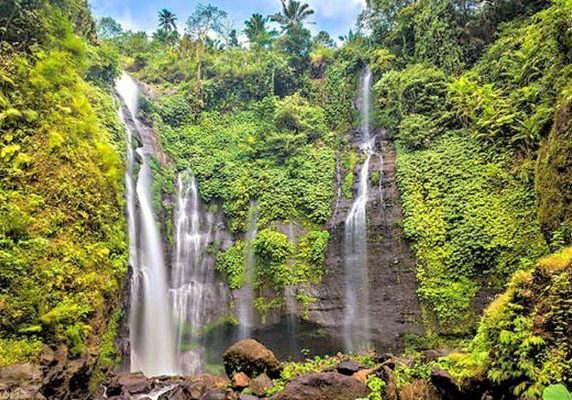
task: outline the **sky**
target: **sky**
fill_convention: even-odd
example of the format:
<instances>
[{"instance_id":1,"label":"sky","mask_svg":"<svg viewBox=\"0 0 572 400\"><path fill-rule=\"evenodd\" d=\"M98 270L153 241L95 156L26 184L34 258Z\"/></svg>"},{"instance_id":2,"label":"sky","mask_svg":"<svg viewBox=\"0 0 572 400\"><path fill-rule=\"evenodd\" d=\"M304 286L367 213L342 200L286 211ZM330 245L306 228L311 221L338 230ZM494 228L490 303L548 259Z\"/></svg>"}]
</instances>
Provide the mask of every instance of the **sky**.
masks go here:
<instances>
[{"instance_id":1,"label":"sky","mask_svg":"<svg viewBox=\"0 0 572 400\"><path fill-rule=\"evenodd\" d=\"M265 15L276 13L280 8L280 0L90 0L92 10L97 18L108 16L112 17L122 24L124 29L143 30L150 33L157 28L157 15L160 9L165 8L177 14L179 30L183 30L186 20L198 3L214 5L227 12L234 22L237 29L242 31L244 22L254 13ZM306 25L314 34L323 29L327 31L335 38L346 33L354 27L357 17L365 6L365 0L305 0L315 10L315 14L308 19L316 24Z\"/></svg>"}]
</instances>

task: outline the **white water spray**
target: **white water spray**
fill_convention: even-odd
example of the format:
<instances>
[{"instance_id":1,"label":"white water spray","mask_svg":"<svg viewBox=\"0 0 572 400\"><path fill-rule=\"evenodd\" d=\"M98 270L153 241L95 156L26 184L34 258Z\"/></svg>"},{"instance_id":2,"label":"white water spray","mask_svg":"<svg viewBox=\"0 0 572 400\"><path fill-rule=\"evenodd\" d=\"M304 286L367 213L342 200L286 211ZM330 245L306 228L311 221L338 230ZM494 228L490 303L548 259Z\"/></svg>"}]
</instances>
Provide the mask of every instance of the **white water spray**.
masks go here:
<instances>
[{"instance_id":1,"label":"white water spray","mask_svg":"<svg viewBox=\"0 0 572 400\"><path fill-rule=\"evenodd\" d=\"M375 153L375 137L371 137L371 124L370 115L372 80L372 74L368 67L361 80L361 105L362 125L361 130L362 138L360 146L366 157L361 169L359 179L359 186L357 196L345 221L344 240L345 300L345 308L343 326L343 336L346 351L356 351L368 348L370 343L369 333L370 329L369 312L369 279L367 245L367 206L369 195L369 171L371 158Z\"/></svg>"},{"instance_id":2,"label":"white water spray","mask_svg":"<svg viewBox=\"0 0 572 400\"><path fill-rule=\"evenodd\" d=\"M225 301L218 292L218 285L215 278L214 269L209 266L204 257L207 248L211 240L213 229L213 217L211 213L201 214L198 187L195 177L188 171L179 174L177 180L177 204L175 212L175 250L173 259L172 286L170 293L171 307L177 323L177 342L179 350L184 353L181 358L181 367L184 374L193 375L203 372L203 350L200 343L200 331L210 320L205 305L208 301L215 302ZM193 348L188 351L183 350L189 347Z\"/></svg>"}]
</instances>

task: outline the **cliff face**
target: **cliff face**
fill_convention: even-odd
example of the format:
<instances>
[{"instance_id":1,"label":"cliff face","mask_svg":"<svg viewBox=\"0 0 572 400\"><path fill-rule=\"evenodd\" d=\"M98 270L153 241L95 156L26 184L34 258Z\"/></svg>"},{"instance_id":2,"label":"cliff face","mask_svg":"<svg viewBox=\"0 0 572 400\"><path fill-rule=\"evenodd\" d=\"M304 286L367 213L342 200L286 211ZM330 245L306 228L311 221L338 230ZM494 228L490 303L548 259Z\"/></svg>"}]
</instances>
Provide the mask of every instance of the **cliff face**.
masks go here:
<instances>
[{"instance_id":1,"label":"cliff face","mask_svg":"<svg viewBox=\"0 0 572 400\"><path fill-rule=\"evenodd\" d=\"M537 162L535 178L536 191L538 198L538 211L539 219L546 237L550 241L553 235L557 235L556 240L570 243L570 236L572 228L572 98L568 98L560 108L557 113L552 131L540 150Z\"/></svg>"},{"instance_id":2,"label":"cliff face","mask_svg":"<svg viewBox=\"0 0 572 400\"><path fill-rule=\"evenodd\" d=\"M415 273L415 262L404 239L400 224L402 213L399 194L395 178L395 152L391 143L385 136L385 132L379 131L378 136L378 154L372 157L370 168L371 173L380 172L378 188L372 186L368 201L368 210L367 261L370 285L369 293L371 338L376 347L383 351L395 351L402 347L404 335L408 333L422 334L424 330L421 321L421 307L416 293L417 283ZM352 203L351 199L340 197L337 204L337 209L332 221L330 230L331 238L325 265L326 273L320 286L307 288L305 292L319 300L310 304L308 312L310 320L333 330L339 327L345 313L344 276L344 222ZM353 137L358 132L352 132Z\"/></svg>"}]
</instances>

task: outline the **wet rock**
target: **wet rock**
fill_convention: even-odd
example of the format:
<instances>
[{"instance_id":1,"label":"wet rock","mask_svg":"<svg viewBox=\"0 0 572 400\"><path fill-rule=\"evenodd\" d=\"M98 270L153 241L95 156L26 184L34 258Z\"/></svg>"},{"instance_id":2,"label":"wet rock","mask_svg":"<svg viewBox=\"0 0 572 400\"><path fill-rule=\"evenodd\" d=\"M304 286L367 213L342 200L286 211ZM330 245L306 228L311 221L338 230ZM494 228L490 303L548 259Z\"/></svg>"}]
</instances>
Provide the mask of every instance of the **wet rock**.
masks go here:
<instances>
[{"instance_id":1,"label":"wet rock","mask_svg":"<svg viewBox=\"0 0 572 400\"><path fill-rule=\"evenodd\" d=\"M254 394L261 397L265 396L266 392L271 389L274 385L272 381L267 374L263 373L252 380L250 384L251 389Z\"/></svg>"},{"instance_id":2,"label":"wet rock","mask_svg":"<svg viewBox=\"0 0 572 400\"><path fill-rule=\"evenodd\" d=\"M246 394L241 394L238 400L259 400L259 397L255 396L256 395Z\"/></svg>"},{"instance_id":3,"label":"wet rock","mask_svg":"<svg viewBox=\"0 0 572 400\"><path fill-rule=\"evenodd\" d=\"M0 367L0 398L19 399L42 399L46 398L40 392L43 380L43 375L41 367L37 365L29 363L23 363Z\"/></svg>"},{"instance_id":4,"label":"wet rock","mask_svg":"<svg viewBox=\"0 0 572 400\"><path fill-rule=\"evenodd\" d=\"M388 355L386 359L386 360L382 363L392 369L394 369L399 366L402 366L409 367L413 366L415 362L415 358L413 356L399 357L392 355Z\"/></svg>"},{"instance_id":5,"label":"wet rock","mask_svg":"<svg viewBox=\"0 0 572 400\"><path fill-rule=\"evenodd\" d=\"M163 379L161 385L164 386L175 385L175 388L161 396L159 400L198 400L211 391L222 391L224 394L224 389L228 386L230 382L224 378L208 374L204 374L190 378L170 377L172 378Z\"/></svg>"},{"instance_id":6,"label":"wet rock","mask_svg":"<svg viewBox=\"0 0 572 400\"><path fill-rule=\"evenodd\" d=\"M442 349L437 349L435 350L426 350L421 353L422 360L427 363L436 361L440 358L447 356L450 352L446 350Z\"/></svg>"},{"instance_id":7,"label":"wet rock","mask_svg":"<svg viewBox=\"0 0 572 400\"><path fill-rule=\"evenodd\" d=\"M431 372L430 378L431 382L442 395L446 398L457 398L461 396L461 392L457 380L447 371L443 370L439 368L433 368Z\"/></svg>"},{"instance_id":8,"label":"wet rock","mask_svg":"<svg viewBox=\"0 0 572 400\"><path fill-rule=\"evenodd\" d=\"M384 365L378 373L381 379L383 379L386 383L384 390L384 399L389 399L391 400L398 399L398 383L394 373L392 369L388 366Z\"/></svg>"},{"instance_id":9,"label":"wet rock","mask_svg":"<svg viewBox=\"0 0 572 400\"><path fill-rule=\"evenodd\" d=\"M400 400L417 400L421 399L426 400L438 400L441 398L434 388L425 380L416 380L411 383L403 385L400 392L399 397Z\"/></svg>"},{"instance_id":10,"label":"wet rock","mask_svg":"<svg viewBox=\"0 0 572 400\"><path fill-rule=\"evenodd\" d=\"M234 375L233 380L233 387L237 389L243 389L247 387L251 384L251 378L244 373L243 372L239 372Z\"/></svg>"},{"instance_id":11,"label":"wet rock","mask_svg":"<svg viewBox=\"0 0 572 400\"><path fill-rule=\"evenodd\" d=\"M235 373L243 372L250 377L253 377L265 373L270 377L277 378L280 372L280 364L272 352L260 343L252 339L246 339L234 344L226 350L223 356L225 371L229 377L233 377Z\"/></svg>"},{"instance_id":12,"label":"wet rock","mask_svg":"<svg viewBox=\"0 0 572 400\"><path fill-rule=\"evenodd\" d=\"M132 394L147 393L151 391L152 387L151 382L141 373L135 373L131 374L119 374L117 382L121 394Z\"/></svg>"},{"instance_id":13,"label":"wet rock","mask_svg":"<svg viewBox=\"0 0 572 400\"><path fill-rule=\"evenodd\" d=\"M228 398L227 393L223 390L218 389L220 390L211 390L202 395L199 400L227 400Z\"/></svg>"},{"instance_id":14,"label":"wet rock","mask_svg":"<svg viewBox=\"0 0 572 400\"><path fill-rule=\"evenodd\" d=\"M367 379L368 376L372 374L376 371L376 370L372 368L370 369L362 369L353 374L352 377L357 380L361 382L366 383Z\"/></svg>"},{"instance_id":15,"label":"wet rock","mask_svg":"<svg viewBox=\"0 0 572 400\"><path fill-rule=\"evenodd\" d=\"M337 367L337 372L344 375L351 376L363 368L360 364L354 361L344 361L346 362L341 362Z\"/></svg>"},{"instance_id":16,"label":"wet rock","mask_svg":"<svg viewBox=\"0 0 572 400\"><path fill-rule=\"evenodd\" d=\"M271 398L275 400L353 400L357 398L367 397L370 392L366 385L351 377L331 372L327 373L322 373L312 374L300 377L288 383L283 390Z\"/></svg>"},{"instance_id":17,"label":"wet rock","mask_svg":"<svg viewBox=\"0 0 572 400\"><path fill-rule=\"evenodd\" d=\"M179 386L163 394L159 397L159 400L197 400L200 398L198 397L192 396L188 391L186 387L180 386Z\"/></svg>"},{"instance_id":18,"label":"wet rock","mask_svg":"<svg viewBox=\"0 0 572 400\"><path fill-rule=\"evenodd\" d=\"M457 381L449 372L436 367L432 369L430 378L431 382L443 399L448 399L452 400L461 398L468 400L480 400L491 394L495 390L500 392L493 396L493 398L504 398L503 388L492 388L489 382L484 379L475 378L471 379L466 379L461 382Z\"/></svg>"},{"instance_id":19,"label":"wet rock","mask_svg":"<svg viewBox=\"0 0 572 400\"><path fill-rule=\"evenodd\" d=\"M48 350L44 351L43 359L44 365L44 375L43 384L41 391L45 397L57 399L72 398L79 398L84 396L89 391L88 385L95 360L96 358L87 353L83 354L78 358L70 357L68 349L65 345L60 345L53 353Z\"/></svg>"},{"instance_id":20,"label":"wet rock","mask_svg":"<svg viewBox=\"0 0 572 400\"><path fill-rule=\"evenodd\" d=\"M226 378L214 375L208 374L203 374L196 377L191 378L188 381L191 387L200 387L204 393L205 392L210 389L224 389L230 385L230 381Z\"/></svg>"}]
</instances>

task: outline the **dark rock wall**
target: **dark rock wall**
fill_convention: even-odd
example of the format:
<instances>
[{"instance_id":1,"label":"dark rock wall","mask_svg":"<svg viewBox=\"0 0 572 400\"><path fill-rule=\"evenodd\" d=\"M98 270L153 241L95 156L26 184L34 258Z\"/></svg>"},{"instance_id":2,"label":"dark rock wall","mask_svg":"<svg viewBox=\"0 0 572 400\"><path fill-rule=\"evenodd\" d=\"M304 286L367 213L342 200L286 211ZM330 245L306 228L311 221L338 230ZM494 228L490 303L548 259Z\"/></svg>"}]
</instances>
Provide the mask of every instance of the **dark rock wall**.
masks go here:
<instances>
[{"instance_id":1,"label":"dark rock wall","mask_svg":"<svg viewBox=\"0 0 572 400\"><path fill-rule=\"evenodd\" d=\"M420 304L416 293L417 285L415 273L415 261L404 238L400 224L402 217L400 198L396 183L395 150L382 130L378 134L378 155L373 156L370 166L370 180L372 171L382 171L378 188L371 187L368 203L368 266L370 278L370 313L371 337L379 351L399 351L403 344L403 336L408 333L423 334L423 329ZM330 228L331 238L325 266L327 272L321 285L313 288L305 288L306 293L317 298L317 302L310 304L309 311L310 320L330 328L334 332L340 327L344 311L344 256L343 251L344 221L353 201L349 199L339 198L337 202L337 211ZM359 133L353 132L354 137ZM359 184L355 178L355 185Z\"/></svg>"}]
</instances>

